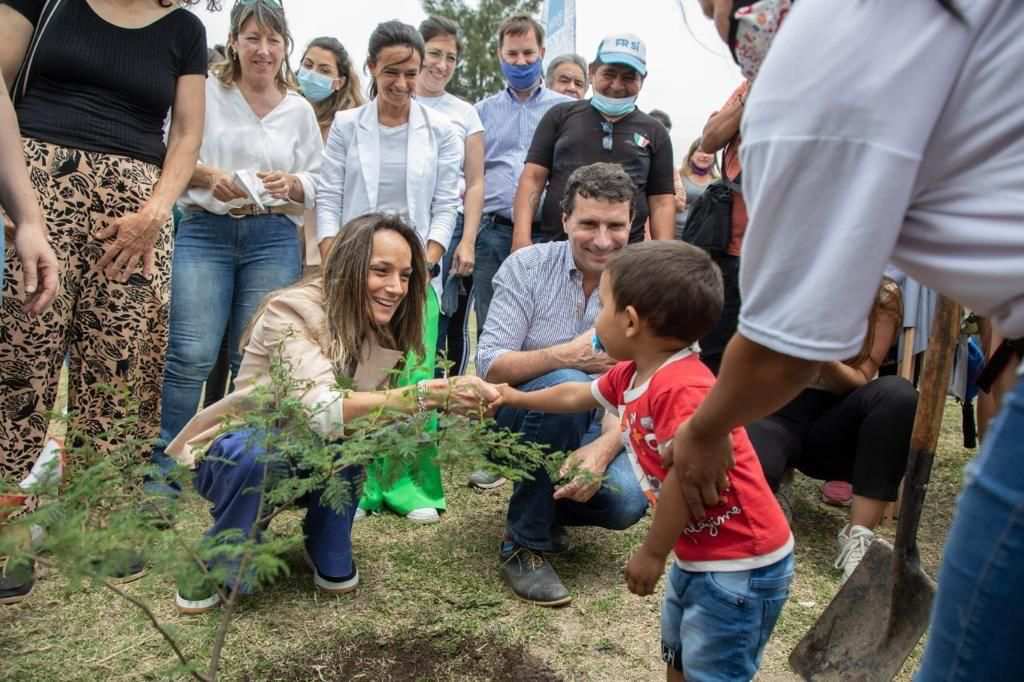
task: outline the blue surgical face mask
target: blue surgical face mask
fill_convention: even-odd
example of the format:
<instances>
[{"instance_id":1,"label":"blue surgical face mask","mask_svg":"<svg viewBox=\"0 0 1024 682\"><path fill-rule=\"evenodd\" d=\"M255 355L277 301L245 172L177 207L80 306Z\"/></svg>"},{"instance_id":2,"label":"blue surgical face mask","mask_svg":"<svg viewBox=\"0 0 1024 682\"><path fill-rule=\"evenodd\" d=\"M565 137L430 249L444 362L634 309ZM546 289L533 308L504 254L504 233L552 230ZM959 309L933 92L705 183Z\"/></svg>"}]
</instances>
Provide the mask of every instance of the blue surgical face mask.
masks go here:
<instances>
[{"instance_id":1,"label":"blue surgical face mask","mask_svg":"<svg viewBox=\"0 0 1024 682\"><path fill-rule=\"evenodd\" d=\"M600 339L598 335L595 331L592 337L592 348L595 353L606 353L607 351Z\"/></svg>"},{"instance_id":2,"label":"blue surgical face mask","mask_svg":"<svg viewBox=\"0 0 1024 682\"><path fill-rule=\"evenodd\" d=\"M538 83L541 77L543 65L539 58L533 62L525 65L510 64L500 59L500 67L503 74L512 89L521 91L529 89Z\"/></svg>"},{"instance_id":3,"label":"blue surgical face mask","mask_svg":"<svg viewBox=\"0 0 1024 682\"><path fill-rule=\"evenodd\" d=\"M595 91L591 98L591 103L593 107L606 116L616 118L624 116L632 112L636 107L637 96L618 98L607 97Z\"/></svg>"},{"instance_id":4,"label":"blue surgical face mask","mask_svg":"<svg viewBox=\"0 0 1024 682\"><path fill-rule=\"evenodd\" d=\"M312 103L319 103L334 93L334 79L328 76L314 72L303 67L299 69L296 77L304 97Z\"/></svg>"}]
</instances>

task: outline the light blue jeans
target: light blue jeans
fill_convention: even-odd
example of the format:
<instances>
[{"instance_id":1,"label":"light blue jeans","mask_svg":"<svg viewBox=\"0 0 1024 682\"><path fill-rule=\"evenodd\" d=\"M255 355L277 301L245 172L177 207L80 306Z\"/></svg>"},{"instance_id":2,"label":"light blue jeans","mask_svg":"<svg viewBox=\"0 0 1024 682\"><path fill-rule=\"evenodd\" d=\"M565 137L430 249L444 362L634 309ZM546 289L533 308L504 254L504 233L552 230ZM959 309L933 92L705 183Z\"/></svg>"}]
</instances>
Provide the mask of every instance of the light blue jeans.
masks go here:
<instances>
[{"instance_id":1,"label":"light blue jeans","mask_svg":"<svg viewBox=\"0 0 1024 682\"><path fill-rule=\"evenodd\" d=\"M191 212L181 221L176 235L173 262L169 341L161 402L161 434L152 455L153 463L168 472L173 466L163 449L196 413L203 385L216 359L226 329L229 347L229 360L232 376L236 375L241 361L240 339L252 316L268 293L294 283L301 274L301 251L296 225L284 215L251 216L239 219L202 212Z\"/></svg>"},{"instance_id":2,"label":"light blue jeans","mask_svg":"<svg viewBox=\"0 0 1024 682\"><path fill-rule=\"evenodd\" d=\"M965 486L960 496L945 548L925 655L916 682L959 681L1009 682L1024 679L1024 380L1018 380L1016 388L1005 396L1002 410L990 428L980 456L968 465Z\"/></svg>"},{"instance_id":3,"label":"light blue jeans","mask_svg":"<svg viewBox=\"0 0 1024 682\"><path fill-rule=\"evenodd\" d=\"M684 673L687 682L744 682L753 679L758 669L765 645L771 635L788 595L796 563L791 554L771 565L747 571L692 572L683 570L674 562L668 573L662 612L662 657L667 664Z\"/></svg>"}]
</instances>

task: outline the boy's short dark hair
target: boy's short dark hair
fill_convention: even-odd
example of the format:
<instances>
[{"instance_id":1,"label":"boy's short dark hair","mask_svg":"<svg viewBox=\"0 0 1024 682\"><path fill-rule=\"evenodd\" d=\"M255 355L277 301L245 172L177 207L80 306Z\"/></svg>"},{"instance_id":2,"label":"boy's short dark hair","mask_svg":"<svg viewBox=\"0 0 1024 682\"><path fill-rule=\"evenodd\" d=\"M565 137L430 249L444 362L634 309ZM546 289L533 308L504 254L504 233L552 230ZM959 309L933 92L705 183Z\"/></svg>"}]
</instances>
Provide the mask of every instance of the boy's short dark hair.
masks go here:
<instances>
[{"instance_id":1,"label":"boy's short dark hair","mask_svg":"<svg viewBox=\"0 0 1024 682\"><path fill-rule=\"evenodd\" d=\"M724 298L723 280L720 269L706 252L685 242L656 240L632 244L621 250L609 263L606 269L618 312L631 305L642 320L658 337L673 338L689 344L710 332L720 317Z\"/></svg>"},{"instance_id":2,"label":"boy's short dark hair","mask_svg":"<svg viewBox=\"0 0 1024 682\"><path fill-rule=\"evenodd\" d=\"M525 35L532 31L536 38L539 49L544 47L544 28L531 16L524 14L509 17L502 21L498 28L498 44L499 50L503 45L506 35L517 36Z\"/></svg>"},{"instance_id":3,"label":"boy's short dark hair","mask_svg":"<svg viewBox=\"0 0 1024 682\"><path fill-rule=\"evenodd\" d=\"M561 203L562 213L567 216L573 213L577 196L596 199L614 203L629 202L631 220L634 213L635 184L619 163L598 162L575 169L568 178Z\"/></svg>"}]
</instances>

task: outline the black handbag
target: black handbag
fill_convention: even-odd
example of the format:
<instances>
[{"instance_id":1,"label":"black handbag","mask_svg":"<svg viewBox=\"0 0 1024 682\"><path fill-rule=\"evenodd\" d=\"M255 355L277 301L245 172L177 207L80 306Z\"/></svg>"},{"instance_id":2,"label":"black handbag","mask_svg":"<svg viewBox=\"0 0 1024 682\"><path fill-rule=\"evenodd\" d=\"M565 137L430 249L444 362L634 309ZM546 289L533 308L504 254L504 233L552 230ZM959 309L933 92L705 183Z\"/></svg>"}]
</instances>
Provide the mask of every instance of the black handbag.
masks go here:
<instances>
[{"instance_id":1,"label":"black handbag","mask_svg":"<svg viewBox=\"0 0 1024 682\"><path fill-rule=\"evenodd\" d=\"M732 216L733 194L741 192L740 177L733 182L724 177L710 184L688 210L686 221L681 236L681 240L703 249L713 255L717 255L726 253L732 235ZM724 170L724 153L722 166Z\"/></svg>"}]
</instances>

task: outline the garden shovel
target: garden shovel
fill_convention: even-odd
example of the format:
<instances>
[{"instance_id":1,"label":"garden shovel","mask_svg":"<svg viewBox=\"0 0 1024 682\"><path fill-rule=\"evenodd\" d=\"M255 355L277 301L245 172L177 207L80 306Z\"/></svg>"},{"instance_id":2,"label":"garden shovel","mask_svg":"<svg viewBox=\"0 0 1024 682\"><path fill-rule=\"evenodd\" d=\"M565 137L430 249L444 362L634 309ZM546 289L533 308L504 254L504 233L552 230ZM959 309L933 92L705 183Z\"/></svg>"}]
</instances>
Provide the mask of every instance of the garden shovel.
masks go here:
<instances>
[{"instance_id":1,"label":"garden shovel","mask_svg":"<svg viewBox=\"0 0 1024 682\"><path fill-rule=\"evenodd\" d=\"M943 297L939 301L925 357L894 546L879 538L872 542L862 561L817 621L794 649L789 660L794 671L809 680L889 681L896 675L927 627L936 584L921 568L916 536L941 424L943 409L959 331L959 305Z\"/></svg>"}]
</instances>

